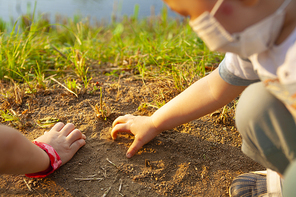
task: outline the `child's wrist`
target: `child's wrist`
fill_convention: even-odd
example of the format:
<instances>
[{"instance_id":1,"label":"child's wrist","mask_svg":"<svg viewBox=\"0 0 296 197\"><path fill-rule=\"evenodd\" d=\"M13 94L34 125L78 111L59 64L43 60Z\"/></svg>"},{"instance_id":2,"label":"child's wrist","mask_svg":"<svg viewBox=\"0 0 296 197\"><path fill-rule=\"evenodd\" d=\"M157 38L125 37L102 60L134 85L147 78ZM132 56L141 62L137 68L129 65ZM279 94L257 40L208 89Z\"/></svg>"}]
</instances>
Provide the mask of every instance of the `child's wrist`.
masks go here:
<instances>
[{"instance_id":1,"label":"child's wrist","mask_svg":"<svg viewBox=\"0 0 296 197\"><path fill-rule=\"evenodd\" d=\"M155 112L151 117L150 115L151 121L151 123L153 128L155 132L155 133L159 134L160 133L164 130L166 129L162 128L162 124L159 122L159 118L154 116Z\"/></svg>"},{"instance_id":2,"label":"child's wrist","mask_svg":"<svg viewBox=\"0 0 296 197\"><path fill-rule=\"evenodd\" d=\"M33 143L42 149L46 152L50 160L50 164L48 168L46 170L36 173L26 174L27 177L34 178L43 178L54 172L56 170L62 165L62 162L58 154L54 149L53 147L45 143L36 141L33 141Z\"/></svg>"}]
</instances>

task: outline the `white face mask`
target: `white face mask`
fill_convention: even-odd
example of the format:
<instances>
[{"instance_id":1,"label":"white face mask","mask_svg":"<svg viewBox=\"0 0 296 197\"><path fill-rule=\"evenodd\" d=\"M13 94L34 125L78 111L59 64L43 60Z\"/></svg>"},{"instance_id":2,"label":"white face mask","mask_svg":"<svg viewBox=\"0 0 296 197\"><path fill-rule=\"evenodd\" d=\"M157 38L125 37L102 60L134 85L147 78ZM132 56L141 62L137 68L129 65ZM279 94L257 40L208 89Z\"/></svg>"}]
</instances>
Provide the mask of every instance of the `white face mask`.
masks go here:
<instances>
[{"instance_id":1,"label":"white face mask","mask_svg":"<svg viewBox=\"0 0 296 197\"><path fill-rule=\"evenodd\" d=\"M243 31L238 33L229 34L216 19L214 15L219 8L223 1L224 0L218 0L211 13L207 12L207 11L194 20L189 22L190 25L197 34L203 40L210 50L214 51L229 52L235 53L243 58L247 58L254 54L260 53L270 48L274 43L279 34L283 24L285 16L285 7L289 4L291 0L285 0L285 1L276 12L266 18L255 24L247 28Z\"/></svg>"}]
</instances>

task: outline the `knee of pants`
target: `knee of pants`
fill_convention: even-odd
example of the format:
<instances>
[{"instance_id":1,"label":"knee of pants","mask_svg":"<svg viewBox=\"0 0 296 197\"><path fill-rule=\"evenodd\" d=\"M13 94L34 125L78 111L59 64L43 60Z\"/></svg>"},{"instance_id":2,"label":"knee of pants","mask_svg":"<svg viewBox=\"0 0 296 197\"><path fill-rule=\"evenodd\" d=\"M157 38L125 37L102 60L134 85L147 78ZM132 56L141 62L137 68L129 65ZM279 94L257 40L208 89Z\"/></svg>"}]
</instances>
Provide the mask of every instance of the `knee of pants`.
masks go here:
<instances>
[{"instance_id":1,"label":"knee of pants","mask_svg":"<svg viewBox=\"0 0 296 197\"><path fill-rule=\"evenodd\" d=\"M259 82L251 85L243 92L239 100L238 104L236 108L236 114L235 118L237 127L239 132L241 133L242 137L252 135L250 132L256 132L255 129L257 125L268 124L268 121L270 121L269 117L272 113L271 112L275 110L272 108L277 106L279 102L273 95L266 90L262 83Z\"/></svg>"},{"instance_id":2,"label":"knee of pants","mask_svg":"<svg viewBox=\"0 0 296 197\"><path fill-rule=\"evenodd\" d=\"M295 131L296 127L294 119L283 103L266 90L262 83L255 83L247 88L242 94L236 109L236 125L243 139L243 144L242 146L243 152L266 167L270 168L279 172L283 173L290 161L295 159L296 153L296 143L295 145L296 135Z\"/></svg>"}]
</instances>

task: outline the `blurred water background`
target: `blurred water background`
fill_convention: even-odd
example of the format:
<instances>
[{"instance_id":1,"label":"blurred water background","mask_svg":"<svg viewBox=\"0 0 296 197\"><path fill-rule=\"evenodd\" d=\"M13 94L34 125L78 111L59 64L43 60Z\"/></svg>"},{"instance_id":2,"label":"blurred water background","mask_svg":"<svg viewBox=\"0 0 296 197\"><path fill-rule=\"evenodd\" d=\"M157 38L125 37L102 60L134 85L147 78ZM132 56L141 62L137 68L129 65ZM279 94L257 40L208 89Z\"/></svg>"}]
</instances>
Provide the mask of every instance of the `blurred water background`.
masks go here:
<instances>
[{"instance_id":1,"label":"blurred water background","mask_svg":"<svg viewBox=\"0 0 296 197\"><path fill-rule=\"evenodd\" d=\"M32 13L36 2L36 13L41 15L47 14L51 21L54 22L56 14L72 18L76 16L79 16L83 18L89 17L91 21L99 21L103 20L107 22L107 23L114 19L118 20L125 15L130 16L134 14L135 6L136 4L137 16L140 18L144 18L153 15L159 15L164 7L166 5L160 0L36 0L0 0L0 18L5 21L14 21L20 16L28 13ZM169 10L168 15L172 17L178 17L175 13Z\"/></svg>"}]
</instances>

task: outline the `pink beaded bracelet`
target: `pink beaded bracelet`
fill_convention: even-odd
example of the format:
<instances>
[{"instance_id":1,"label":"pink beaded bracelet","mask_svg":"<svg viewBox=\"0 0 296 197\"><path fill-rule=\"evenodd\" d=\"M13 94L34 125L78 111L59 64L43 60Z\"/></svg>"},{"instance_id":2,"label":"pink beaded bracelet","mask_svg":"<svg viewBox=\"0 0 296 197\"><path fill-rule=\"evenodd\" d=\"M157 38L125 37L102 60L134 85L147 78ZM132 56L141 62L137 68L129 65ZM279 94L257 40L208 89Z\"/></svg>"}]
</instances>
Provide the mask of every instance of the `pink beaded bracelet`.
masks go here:
<instances>
[{"instance_id":1,"label":"pink beaded bracelet","mask_svg":"<svg viewBox=\"0 0 296 197\"><path fill-rule=\"evenodd\" d=\"M50 164L49 168L44 171L36 173L26 174L27 177L34 178L43 178L54 172L56 170L62 165L62 162L59 155L58 154L54 149L53 147L45 143L36 141L33 141L34 144L38 146L45 151L48 155L50 159Z\"/></svg>"}]
</instances>

